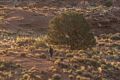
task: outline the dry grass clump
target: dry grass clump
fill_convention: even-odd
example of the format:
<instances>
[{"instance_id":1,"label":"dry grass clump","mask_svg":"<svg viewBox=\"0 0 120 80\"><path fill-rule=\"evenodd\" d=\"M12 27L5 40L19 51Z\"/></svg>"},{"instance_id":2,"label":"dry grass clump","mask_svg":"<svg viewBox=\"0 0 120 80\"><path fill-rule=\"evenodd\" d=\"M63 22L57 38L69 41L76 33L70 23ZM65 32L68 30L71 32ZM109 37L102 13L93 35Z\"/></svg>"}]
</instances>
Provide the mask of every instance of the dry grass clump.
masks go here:
<instances>
[{"instance_id":1,"label":"dry grass clump","mask_svg":"<svg viewBox=\"0 0 120 80\"><path fill-rule=\"evenodd\" d=\"M18 45L19 46L28 46L32 48L36 48L36 49L41 47L46 48L47 48L47 44L46 46L47 43L45 41L45 37L43 36L41 37L34 38L30 37L18 37L16 38L16 42Z\"/></svg>"},{"instance_id":2,"label":"dry grass clump","mask_svg":"<svg viewBox=\"0 0 120 80\"><path fill-rule=\"evenodd\" d=\"M74 79L74 75L70 75L68 76L70 80L73 80Z\"/></svg>"},{"instance_id":3,"label":"dry grass clump","mask_svg":"<svg viewBox=\"0 0 120 80\"><path fill-rule=\"evenodd\" d=\"M78 75L77 77L76 75L76 80L91 80L89 78L83 77Z\"/></svg>"},{"instance_id":4,"label":"dry grass clump","mask_svg":"<svg viewBox=\"0 0 120 80\"><path fill-rule=\"evenodd\" d=\"M1 70L0 74L0 78L1 80L5 80L9 79L14 78L16 74L18 71L16 70L21 70L21 66L15 63L6 61L0 61L0 72Z\"/></svg>"},{"instance_id":5,"label":"dry grass clump","mask_svg":"<svg viewBox=\"0 0 120 80\"><path fill-rule=\"evenodd\" d=\"M46 41L46 36L41 36L35 39L36 41L34 44L35 47L37 48L41 47L45 48L49 48L47 47L48 45Z\"/></svg>"},{"instance_id":6,"label":"dry grass clump","mask_svg":"<svg viewBox=\"0 0 120 80\"><path fill-rule=\"evenodd\" d=\"M113 34L111 37L112 40L120 40L120 33L115 33L117 34Z\"/></svg>"},{"instance_id":7,"label":"dry grass clump","mask_svg":"<svg viewBox=\"0 0 120 80\"><path fill-rule=\"evenodd\" d=\"M23 57L27 57L27 53L22 53L18 56Z\"/></svg>"},{"instance_id":8,"label":"dry grass clump","mask_svg":"<svg viewBox=\"0 0 120 80\"><path fill-rule=\"evenodd\" d=\"M22 37L17 37L16 40L16 44L17 42L18 46L27 46L31 45L36 41L32 38Z\"/></svg>"},{"instance_id":9,"label":"dry grass clump","mask_svg":"<svg viewBox=\"0 0 120 80\"><path fill-rule=\"evenodd\" d=\"M113 5L113 1L111 0L106 0L104 4L105 6L110 7Z\"/></svg>"},{"instance_id":10,"label":"dry grass clump","mask_svg":"<svg viewBox=\"0 0 120 80\"><path fill-rule=\"evenodd\" d=\"M12 69L10 70L18 68L21 66L14 63L5 61L0 61L0 70L4 70L2 71L7 70Z\"/></svg>"},{"instance_id":11,"label":"dry grass clump","mask_svg":"<svg viewBox=\"0 0 120 80\"><path fill-rule=\"evenodd\" d=\"M48 56L44 53L40 53L38 56L39 58L46 59L47 57Z\"/></svg>"},{"instance_id":12,"label":"dry grass clump","mask_svg":"<svg viewBox=\"0 0 120 80\"><path fill-rule=\"evenodd\" d=\"M51 80L62 80L62 76L59 74L55 74L53 75Z\"/></svg>"},{"instance_id":13,"label":"dry grass clump","mask_svg":"<svg viewBox=\"0 0 120 80\"><path fill-rule=\"evenodd\" d=\"M25 70L23 71L21 76L19 80L42 80L42 78L41 73L36 70L38 69L35 69L34 67L28 70Z\"/></svg>"}]
</instances>

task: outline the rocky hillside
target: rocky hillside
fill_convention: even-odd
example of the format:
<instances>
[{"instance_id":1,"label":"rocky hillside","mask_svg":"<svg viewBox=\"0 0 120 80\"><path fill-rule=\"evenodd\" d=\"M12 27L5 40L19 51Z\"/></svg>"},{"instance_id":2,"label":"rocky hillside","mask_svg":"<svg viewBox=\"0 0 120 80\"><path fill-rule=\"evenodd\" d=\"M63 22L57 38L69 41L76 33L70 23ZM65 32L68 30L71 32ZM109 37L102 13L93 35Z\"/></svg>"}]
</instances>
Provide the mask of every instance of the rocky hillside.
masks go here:
<instances>
[{"instance_id":1,"label":"rocky hillside","mask_svg":"<svg viewBox=\"0 0 120 80\"><path fill-rule=\"evenodd\" d=\"M94 29L95 33L99 34L108 33L113 33L120 32L120 13L119 15L120 11L120 8L111 8L107 9L104 9L93 12L89 14L88 21L90 22Z\"/></svg>"}]
</instances>

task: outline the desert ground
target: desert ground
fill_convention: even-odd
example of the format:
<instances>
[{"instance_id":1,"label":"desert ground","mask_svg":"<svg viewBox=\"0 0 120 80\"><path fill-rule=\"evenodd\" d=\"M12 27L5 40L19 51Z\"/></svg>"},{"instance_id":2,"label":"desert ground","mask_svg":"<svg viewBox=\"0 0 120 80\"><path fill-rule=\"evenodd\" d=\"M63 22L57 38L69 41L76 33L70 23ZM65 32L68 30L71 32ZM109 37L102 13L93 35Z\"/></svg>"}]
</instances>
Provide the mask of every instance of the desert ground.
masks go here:
<instances>
[{"instance_id":1,"label":"desert ground","mask_svg":"<svg viewBox=\"0 0 120 80\"><path fill-rule=\"evenodd\" d=\"M53 80L52 78L57 76L58 80L120 80L120 16L119 11L120 13L120 8L118 7L109 7L100 6L84 9L79 8L53 7L48 6L36 7L30 7L26 6L22 7L6 6L1 5L3 6L0 6L0 80ZM66 10L71 10L83 13L86 19L89 23L95 36L97 43L97 45L91 49L85 50L69 50L68 48L64 48L60 46L53 46L54 48L54 55L51 59L48 52L49 47L47 43L44 40L48 28L49 22L54 16L58 15L64 11L68 11ZM60 76L61 79L59 79Z\"/></svg>"}]
</instances>

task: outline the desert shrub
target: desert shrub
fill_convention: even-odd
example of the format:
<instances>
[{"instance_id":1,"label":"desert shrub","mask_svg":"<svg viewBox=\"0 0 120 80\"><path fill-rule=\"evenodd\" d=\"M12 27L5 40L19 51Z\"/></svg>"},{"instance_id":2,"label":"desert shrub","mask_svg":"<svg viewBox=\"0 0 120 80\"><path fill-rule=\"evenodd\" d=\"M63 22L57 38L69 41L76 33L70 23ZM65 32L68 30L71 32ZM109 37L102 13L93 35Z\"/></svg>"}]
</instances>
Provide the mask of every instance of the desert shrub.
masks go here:
<instances>
[{"instance_id":1,"label":"desert shrub","mask_svg":"<svg viewBox=\"0 0 120 80\"><path fill-rule=\"evenodd\" d=\"M35 47L37 48L44 47L42 48L47 48L46 44L44 42L40 41L36 41L34 44Z\"/></svg>"},{"instance_id":2,"label":"desert shrub","mask_svg":"<svg viewBox=\"0 0 120 80\"><path fill-rule=\"evenodd\" d=\"M30 75L28 74L24 74L20 80L29 80L30 79Z\"/></svg>"},{"instance_id":3,"label":"desert shrub","mask_svg":"<svg viewBox=\"0 0 120 80\"><path fill-rule=\"evenodd\" d=\"M20 57L26 57L27 55L27 53L22 53L21 52Z\"/></svg>"},{"instance_id":4,"label":"desert shrub","mask_svg":"<svg viewBox=\"0 0 120 80\"><path fill-rule=\"evenodd\" d=\"M40 47L47 48L47 45L45 44L45 36L41 36L36 38L32 38L32 37L18 37L16 38L16 42L18 46L29 46L28 48L30 49L34 49L35 48L36 49L36 48L40 48ZM30 46L32 46L30 47Z\"/></svg>"},{"instance_id":5,"label":"desert shrub","mask_svg":"<svg viewBox=\"0 0 120 80\"><path fill-rule=\"evenodd\" d=\"M52 80L61 80L61 75L59 74L55 74L52 76Z\"/></svg>"},{"instance_id":6,"label":"desert shrub","mask_svg":"<svg viewBox=\"0 0 120 80\"><path fill-rule=\"evenodd\" d=\"M81 75L83 71L78 69L77 71L76 69L76 73L80 75Z\"/></svg>"},{"instance_id":7,"label":"desert shrub","mask_svg":"<svg viewBox=\"0 0 120 80\"><path fill-rule=\"evenodd\" d=\"M95 68L100 67L100 62L93 59L80 59L78 60L79 62L80 63L85 65L89 65L95 67Z\"/></svg>"},{"instance_id":8,"label":"desert shrub","mask_svg":"<svg viewBox=\"0 0 120 80\"><path fill-rule=\"evenodd\" d=\"M0 5L0 8L4 8L4 6L2 5Z\"/></svg>"},{"instance_id":9,"label":"desert shrub","mask_svg":"<svg viewBox=\"0 0 120 80\"><path fill-rule=\"evenodd\" d=\"M69 68L69 65L63 62L62 62L57 65L61 68Z\"/></svg>"},{"instance_id":10,"label":"desert shrub","mask_svg":"<svg viewBox=\"0 0 120 80\"><path fill-rule=\"evenodd\" d=\"M54 73L58 72L59 71L55 68L51 70L53 74Z\"/></svg>"},{"instance_id":11,"label":"desert shrub","mask_svg":"<svg viewBox=\"0 0 120 80\"><path fill-rule=\"evenodd\" d=\"M69 66L67 63L63 62L59 59L58 59L53 63L56 65L61 68L68 68Z\"/></svg>"},{"instance_id":12,"label":"desert shrub","mask_svg":"<svg viewBox=\"0 0 120 80\"><path fill-rule=\"evenodd\" d=\"M44 77L41 75L47 74L43 71L37 71L39 70L35 67L31 67L31 68L28 69L30 70L26 69L22 70L22 72L19 80L44 80L42 78Z\"/></svg>"},{"instance_id":13,"label":"desert shrub","mask_svg":"<svg viewBox=\"0 0 120 80\"><path fill-rule=\"evenodd\" d=\"M111 37L112 40L120 40L120 33L117 33L113 35Z\"/></svg>"},{"instance_id":14,"label":"desert shrub","mask_svg":"<svg viewBox=\"0 0 120 80\"><path fill-rule=\"evenodd\" d=\"M35 47L37 48L44 47L42 48L47 48L47 46L45 40L45 36L41 36L35 39L36 40L34 44Z\"/></svg>"},{"instance_id":15,"label":"desert shrub","mask_svg":"<svg viewBox=\"0 0 120 80\"><path fill-rule=\"evenodd\" d=\"M113 5L113 0L106 0L104 4L105 6L109 7Z\"/></svg>"},{"instance_id":16,"label":"desert shrub","mask_svg":"<svg viewBox=\"0 0 120 80\"><path fill-rule=\"evenodd\" d=\"M34 46L28 46L27 50L28 49L29 51L33 51L37 48Z\"/></svg>"},{"instance_id":17,"label":"desert shrub","mask_svg":"<svg viewBox=\"0 0 120 80\"><path fill-rule=\"evenodd\" d=\"M66 56L68 58L72 58L73 56L73 54L67 53Z\"/></svg>"},{"instance_id":18,"label":"desert shrub","mask_svg":"<svg viewBox=\"0 0 120 80\"><path fill-rule=\"evenodd\" d=\"M0 62L0 80L9 80L14 77L15 77L16 72L17 73L20 73L21 74L22 69L20 65L14 62L8 61L3 61L5 60L1 61ZM19 79L17 78L16 78L17 80Z\"/></svg>"},{"instance_id":19,"label":"desert shrub","mask_svg":"<svg viewBox=\"0 0 120 80\"><path fill-rule=\"evenodd\" d=\"M120 44L112 44L111 47L113 48L120 49Z\"/></svg>"},{"instance_id":20,"label":"desert shrub","mask_svg":"<svg viewBox=\"0 0 120 80\"><path fill-rule=\"evenodd\" d=\"M66 45L71 46L69 47L73 50L78 49L84 49L92 46L95 45L96 42L94 37L92 33L91 32L90 27L88 23L85 19L83 15L77 12L73 12L67 11L69 12L65 12L60 15L57 16L53 18L50 22L48 32L48 42L56 45Z\"/></svg>"},{"instance_id":21,"label":"desert shrub","mask_svg":"<svg viewBox=\"0 0 120 80\"><path fill-rule=\"evenodd\" d=\"M70 75L68 76L70 80L73 80L74 79L74 75Z\"/></svg>"},{"instance_id":22,"label":"desert shrub","mask_svg":"<svg viewBox=\"0 0 120 80\"><path fill-rule=\"evenodd\" d=\"M36 41L32 38L24 37L17 37L16 40L16 44L17 42L18 46L26 46L31 45Z\"/></svg>"},{"instance_id":23,"label":"desert shrub","mask_svg":"<svg viewBox=\"0 0 120 80\"><path fill-rule=\"evenodd\" d=\"M78 75L77 77L76 75L76 80L91 80L89 78L83 77Z\"/></svg>"},{"instance_id":24,"label":"desert shrub","mask_svg":"<svg viewBox=\"0 0 120 80\"><path fill-rule=\"evenodd\" d=\"M25 71L21 73L23 74L22 75L19 80L42 80L42 79L41 75L37 72L33 71Z\"/></svg>"},{"instance_id":25,"label":"desert shrub","mask_svg":"<svg viewBox=\"0 0 120 80\"><path fill-rule=\"evenodd\" d=\"M5 61L7 62L3 61L0 61L0 69L1 71L8 70L15 70L15 69L20 67L21 66L15 63L9 62Z\"/></svg>"},{"instance_id":26,"label":"desert shrub","mask_svg":"<svg viewBox=\"0 0 120 80\"><path fill-rule=\"evenodd\" d=\"M76 80L81 80L81 76L76 76Z\"/></svg>"},{"instance_id":27,"label":"desert shrub","mask_svg":"<svg viewBox=\"0 0 120 80\"><path fill-rule=\"evenodd\" d=\"M72 63L79 63L78 59L74 58L71 58L70 61Z\"/></svg>"},{"instance_id":28,"label":"desert shrub","mask_svg":"<svg viewBox=\"0 0 120 80\"><path fill-rule=\"evenodd\" d=\"M39 58L46 59L47 57L45 53L41 53L39 56Z\"/></svg>"}]
</instances>

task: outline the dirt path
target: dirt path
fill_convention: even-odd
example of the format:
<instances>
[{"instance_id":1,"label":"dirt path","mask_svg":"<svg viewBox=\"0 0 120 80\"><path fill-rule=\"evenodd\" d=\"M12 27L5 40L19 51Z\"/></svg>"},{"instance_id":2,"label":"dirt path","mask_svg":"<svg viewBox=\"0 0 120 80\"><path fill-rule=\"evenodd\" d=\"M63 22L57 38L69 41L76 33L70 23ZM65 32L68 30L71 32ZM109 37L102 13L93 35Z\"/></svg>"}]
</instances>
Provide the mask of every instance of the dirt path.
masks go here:
<instances>
[{"instance_id":1,"label":"dirt path","mask_svg":"<svg viewBox=\"0 0 120 80\"><path fill-rule=\"evenodd\" d=\"M14 32L18 32L20 30L23 32L27 33L27 32L29 33L30 31L35 32L33 31L37 32L41 32L45 31L48 26L49 21L51 18L51 16L47 16L40 13L40 12L38 13L34 12L31 10L32 11L21 9L15 8L17 9L13 8L9 8L5 9L4 8L0 11L4 12L5 16L2 23L0 23L1 26L9 31ZM0 13L1 16L3 14L1 13Z\"/></svg>"},{"instance_id":2,"label":"dirt path","mask_svg":"<svg viewBox=\"0 0 120 80\"><path fill-rule=\"evenodd\" d=\"M30 57L22 57L8 56L0 56L0 61L4 61L2 60L14 62L19 64L23 67L27 69L32 69L30 68L34 67L38 70L43 71L48 71L48 68L52 66L54 64L50 61L45 59L31 58L33 57L28 58Z\"/></svg>"}]
</instances>

